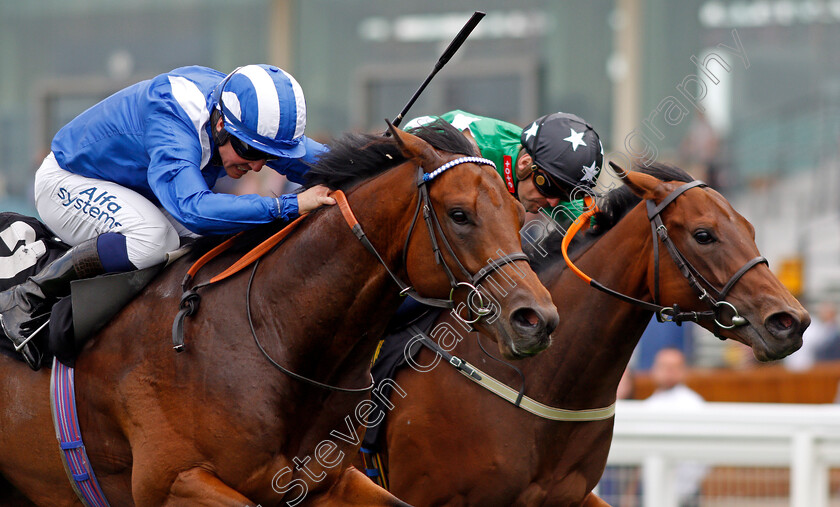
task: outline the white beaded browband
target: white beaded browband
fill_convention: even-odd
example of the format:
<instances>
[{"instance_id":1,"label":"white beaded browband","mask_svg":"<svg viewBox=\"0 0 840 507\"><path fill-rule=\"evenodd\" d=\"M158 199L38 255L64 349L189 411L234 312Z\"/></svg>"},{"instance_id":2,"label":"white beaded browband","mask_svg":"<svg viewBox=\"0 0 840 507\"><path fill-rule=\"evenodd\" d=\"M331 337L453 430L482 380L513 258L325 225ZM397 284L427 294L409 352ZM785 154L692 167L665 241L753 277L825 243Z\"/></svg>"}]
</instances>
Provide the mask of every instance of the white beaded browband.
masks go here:
<instances>
[{"instance_id":1,"label":"white beaded browband","mask_svg":"<svg viewBox=\"0 0 840 507\"><path fill-rule=\"evenodd\" d=\"M430 181L447 170L457 165L464 163L473 163L487 165L491 165L495 170L496 166L495 163L488 159L479 157L469 156L456 159L448 162L430 173L423 174L423 181L426 182Z\"/></svg>"}]
</instances>

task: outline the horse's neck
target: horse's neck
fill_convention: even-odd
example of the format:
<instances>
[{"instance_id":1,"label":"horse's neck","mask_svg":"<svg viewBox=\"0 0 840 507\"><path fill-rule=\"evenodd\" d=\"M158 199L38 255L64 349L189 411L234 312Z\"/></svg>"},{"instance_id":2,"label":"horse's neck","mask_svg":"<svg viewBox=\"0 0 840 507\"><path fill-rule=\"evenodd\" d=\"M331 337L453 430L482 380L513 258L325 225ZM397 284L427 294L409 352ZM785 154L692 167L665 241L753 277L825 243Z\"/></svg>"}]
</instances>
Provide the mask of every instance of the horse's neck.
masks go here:
<instances>
[{"instance_id":1,"label":"horse's neck","mask_svg":"<svg viewBox=\"0 0 840 507\"><path fill-rule=\"evenodd\" d=\"M529 382L529 390L538 399L567 408L591 408L612 403L619 380L639 339L650 319L650 313L586 285L566 268L548 287L561 314L561 324L553 333L553 344L535 360L529 362L527 375L539 380ZM649 264L652 252L650 227L642 207L637 206L576 260L576 265L585 273L605 286L635 298L651 300L648 282Z\"/></svg>"},{"instance_id":2,"label":"horse's neck","mask_svg":"<svg viewBox=\"0 0 840 507\"><path fill-rule=\"evenodd\" d=\"M381 263L361 245L336 206L319 212L323 215L291 239L265 267L265 273L272 273L263 284L262 305L265 320L281 339L285 348L280 353L298 361L302 367L317 369L311 373L318 378L326 378L353 377L363 381L378 339L400 302L397 288ZM400 266L404 237L414 207L412 177L403 170L393 170L360 187L349 196L353 212L385 262L393 269Z\"/></svg>"}]
</instances>

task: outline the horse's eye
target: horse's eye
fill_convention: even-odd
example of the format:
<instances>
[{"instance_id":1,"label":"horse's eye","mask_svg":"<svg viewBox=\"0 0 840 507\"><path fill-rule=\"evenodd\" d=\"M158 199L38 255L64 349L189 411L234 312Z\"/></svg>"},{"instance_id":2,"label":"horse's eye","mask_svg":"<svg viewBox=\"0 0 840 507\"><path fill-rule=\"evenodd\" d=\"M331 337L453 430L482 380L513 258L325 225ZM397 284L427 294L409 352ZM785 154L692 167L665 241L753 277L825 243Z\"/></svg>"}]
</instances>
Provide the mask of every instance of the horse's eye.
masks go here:
<instances>
[{"instance_id":1,"label":"horse's eye","mask_svg":"<svg viewBox=\"0 0 840 507\"><path fill-rule=\"evenodd\" d=\"M457 208L450 211L449 214L450 218L457 224L462 225L468 223L468 218L466 213L462 210Z\"/></svg>"},{"instance_id":2,"label":"horse's eye","mask_svg":"<svg viewBox=\"0 0 840 507\"><path fill-rule=\"evenodd\" d=\"M693 234L696 241L701 244L708 244L714 242L715 240L714 236L706 230L701 229L697 231Z\"/></svg>"}]
</instances>

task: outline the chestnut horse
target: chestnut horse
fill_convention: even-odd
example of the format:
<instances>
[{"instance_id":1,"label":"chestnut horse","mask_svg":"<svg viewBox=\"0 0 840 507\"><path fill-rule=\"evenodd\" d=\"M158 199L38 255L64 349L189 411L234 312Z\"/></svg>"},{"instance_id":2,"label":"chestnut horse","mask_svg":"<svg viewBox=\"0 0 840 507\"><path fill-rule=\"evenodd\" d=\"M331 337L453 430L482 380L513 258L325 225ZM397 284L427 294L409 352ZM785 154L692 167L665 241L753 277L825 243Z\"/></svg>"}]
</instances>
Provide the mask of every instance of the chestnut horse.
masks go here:
<instances>
[{"instance_id":1,"label":"chestnut horse","mask_svg":"<svg viewBox=\"0 0 840 507\"><path fill-rule=\"evenodd\" d=\"M172 353L170 331L190 259L180 259L149 286L90 342L76 362L76 388L80 423L90 460L107 499L115 506L204 505L210 506L339 505L406 505L350 466L369 414L370 360L384 327L401 302L393 276L412 285L420 296L448 299L452 292L448 272L456 277L455 300L462 300L474 282L465 276L486 270L487 259L508 255L500 270L527 274L516 291L497 299L504 316L491 324L480 321L476 325L498 342L501 354L520 358L544 349L559 318L548 293L523 258L518 233L525 215L487 160L452 154L473 152L461 134L452 128L427 131L429 142L394 129L394 137L347 135L312 169L313 181L347 189L351 208L383 262L367 250L347 224L338 206L326 207L308 216L294 233L260 260L262 264L203 290L200 310L185 324L186 352ZM32 372L25 364L0 355L0 485L11 484L20 493L42 506L78 505L62 465L50 415L48 372ZM342 392L313 385L278 370L253 342L258 337L272 361L308 379L356 392ZM198 272L218 273L237 258L227 253ZM263 238L279 229L270 223L244 238ZM425 184L422 177L445 164L448 169ZM431 225L415 219L422 205Z\"/></svg>"},{"instance_id":2,"label":"chestnut horse","mask_svg":"<svg viewBox=\"0 0 840 507\"><path fill-rule=\"evenodd\" d=\"M391 400L396 405L386 419L385 455L391 492L412 504L428 506L486 506L605 505L590 493L601 477L610 447L614 419L586 422L560 422L544 419L516 407L470 381L442 361L434 370L424 373L411 368L400 369L394 380L407 396ZM724 299L741 313L742 325L728 329L715 328L714 320L700 318L700 324L724 337L748 344L760 361L779 359L798 349L809 320L808 314L759 258L752 226L716 191L701 186L671 194L692 178L676 168L660 165L626 174L625 186L607 194L592 230L573 243L576 266L604 286L650 303L658 290L658 303L679 305L683 317L711 309L689 285L661 242L657 290L651 227L642 198L664 206L659 213L671 239L691 265L717 290L734 280ZM606 407L615 402L618 382L653 312L592 289L566 267L558 249L560 235L553 235L530 254L534 266L564 317L553 335L553 344L544 354L518 363L525 377L525 395L549 406L574 410ZM482 355L474 336L463 335L452 353L517 390L522 382L517 374ZM436 357L424 347L416 360L418 365L430 365ZM727 327L735 315L714 315ZM670 195L679 195L671 203L663 203ZM461 330L457 323L446 328ZM725 302L720 308L731 310Z\"/></svg>"}]
</instances>

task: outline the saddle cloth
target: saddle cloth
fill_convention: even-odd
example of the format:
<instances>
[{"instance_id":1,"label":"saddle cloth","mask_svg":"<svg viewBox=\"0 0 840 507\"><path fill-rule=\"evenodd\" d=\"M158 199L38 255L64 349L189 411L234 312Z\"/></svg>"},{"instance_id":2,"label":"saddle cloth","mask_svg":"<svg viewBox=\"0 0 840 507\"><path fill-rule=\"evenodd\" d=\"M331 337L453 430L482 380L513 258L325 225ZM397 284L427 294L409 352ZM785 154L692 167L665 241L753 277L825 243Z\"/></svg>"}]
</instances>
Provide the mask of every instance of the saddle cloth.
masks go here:
<instances>
[{"instance_id":1,"label":"saddle cloth","mask_svg":"<svg viewBox=\"0 0 840 507\"><path fill-rule=\"evenodd\" d=\"M392 322L383 340L371 370L375 385L381 385L382 380L394 378L397 371L406 366L406 355L413 358L418 354L423 345L416 340L409 351L405 350L407 344L414 336L408 325L412 324L428 334L442 309L417 304L423 309L414 309L409 316L399 313ZM376 427L366 429L362 447L377 452L381 450L381 444L384 437L385 423L389 409L378 395L370 398L386 416ZM383 392L385 396L391 392Z\"/></svg>"},{"instance_id":2,"label":"saddle cloth","mask_svg":"<svg viewBox=\"0 0 840 507\"><path fill-rule=\"evenodd\" d=\"M146 269L124 273L110 274L88 279L71 282L71 296L61 299L53 306L47 333L42 332L35 340L36 345L43 355L42 364L49 365L54 357L67 367L74 367L75 359L87 341L159 274L167 264L187 251L183 249L168 255L168 261ZM51 262L65 253L71 247L59 239L43 224L37 219L15 213L0 213L0 270L0 291L10 289L38 272ZM22 361L22 356L14 351L12 342L3 335L0 329L0 352Z\"/></svg>"}]
</instances>

